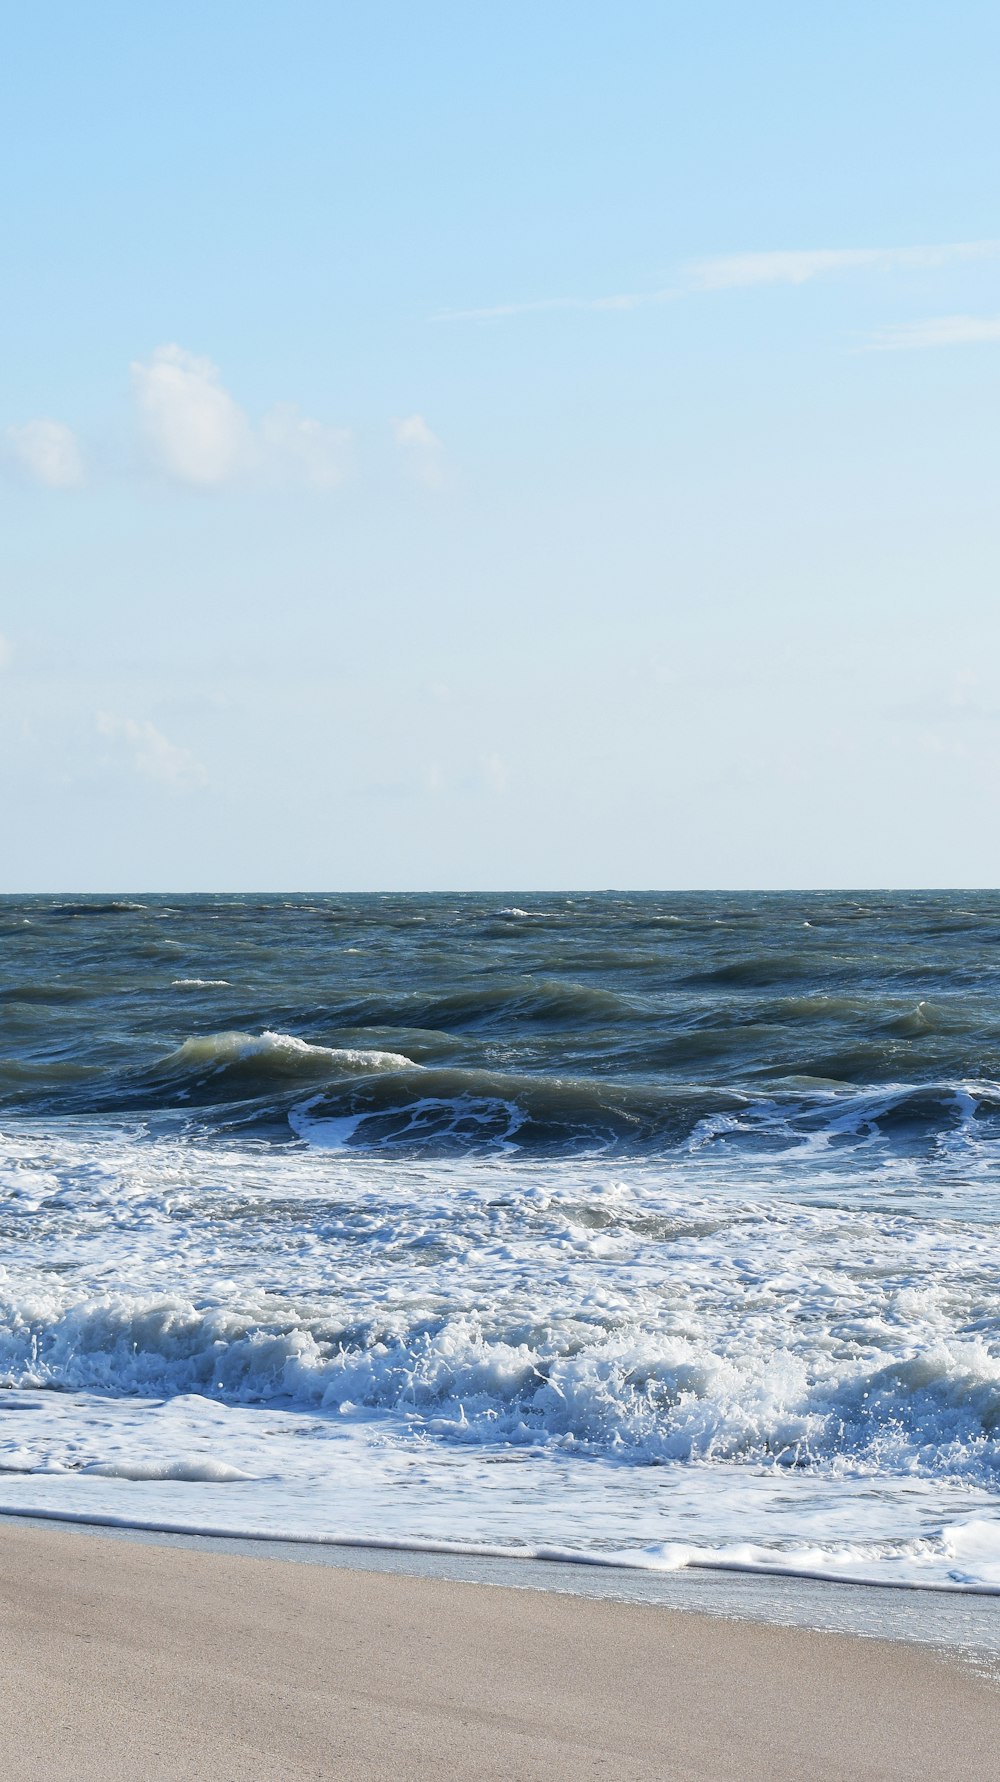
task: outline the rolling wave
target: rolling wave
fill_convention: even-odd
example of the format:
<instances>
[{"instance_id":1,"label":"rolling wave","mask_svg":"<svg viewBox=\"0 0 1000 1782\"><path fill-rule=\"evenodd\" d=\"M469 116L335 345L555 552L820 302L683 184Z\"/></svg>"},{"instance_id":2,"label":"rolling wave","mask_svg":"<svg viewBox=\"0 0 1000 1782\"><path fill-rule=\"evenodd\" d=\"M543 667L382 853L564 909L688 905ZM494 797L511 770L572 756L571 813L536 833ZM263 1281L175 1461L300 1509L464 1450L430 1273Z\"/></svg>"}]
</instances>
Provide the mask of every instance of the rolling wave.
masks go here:
<instances>
[{"instance_id":1,"label":"rolling wave","mask_svg":"<svg viewBox=\"0 0 1000 1782\"><path fill-rule=\"evenodd\" d=\"M937 1340L918 1351L885 1359L727 1344L708 1328L669 1337L638 1322L580 1323L564 1316L543 1326L462 1309L401 1323L373 1307L367 1318L346 1322L278 1300L205 1308L181 1296L111 1292L79 1300L39 1286L28 1299L0 1298L0 1379L9 1388L199 1397L244 1405L279 1404L329 1413L361 1407L402 1417L429 1438L451 1444L532 1449L540 1445L640 1466L691 1462L958 1481L995 1490L1000 1483L1000 1357L977 1335Z\"/></svg>"},{"instance_id":2,"label":"rolling wave","mask_svg":"<svg viewBox=\"0 0 1000 1782\"><path fill-rule=\"evenodd\" d=\"M236 1109L244 1120L286 1120L299 1137L313 1143L371 1147L398 1146L451 1152L497 1147L522 1151L669 1153L677 1148L713 1144L757 1150L879 1144L919 1153L956 1141L989 1143L1000 1136L1000 1085L992 1082L883 1083L858 1088L842 1083L822 1060L769 1093L651 1077L623 1080L591 1075L420 1063L406 1052L380 1048L313 1044L290 1033L225 1031L188 1038L108 1105L151 1109L195 1106L228 1122ZM67 1081L79 1067L63 1066L58 1073Z\"/></svg>"}]
</instances>

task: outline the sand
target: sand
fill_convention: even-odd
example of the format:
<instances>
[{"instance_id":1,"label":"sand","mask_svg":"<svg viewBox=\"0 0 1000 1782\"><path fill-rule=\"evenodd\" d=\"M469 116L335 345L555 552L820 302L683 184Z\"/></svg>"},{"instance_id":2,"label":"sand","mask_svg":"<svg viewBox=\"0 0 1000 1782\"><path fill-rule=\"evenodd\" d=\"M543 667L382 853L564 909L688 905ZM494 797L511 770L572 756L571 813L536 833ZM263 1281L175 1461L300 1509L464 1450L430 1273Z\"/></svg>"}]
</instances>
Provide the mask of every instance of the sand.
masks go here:
<instances>
[{"instance_id":1,"label":"sand","mask_svg":"<svg viewBox=\"0 0 1000 1782\"><path fill-rule=\"evenodd\" d=\"M915 1646L737 1622L659 1607L175 1549L71 1533L0 1526L0 1773L4 1778L201 1779L213 1782L261 1782L489 1779L753 1779L960 1781L999 1779L1000 1688L960 1663Z\"/></svg>"}]
</instances>

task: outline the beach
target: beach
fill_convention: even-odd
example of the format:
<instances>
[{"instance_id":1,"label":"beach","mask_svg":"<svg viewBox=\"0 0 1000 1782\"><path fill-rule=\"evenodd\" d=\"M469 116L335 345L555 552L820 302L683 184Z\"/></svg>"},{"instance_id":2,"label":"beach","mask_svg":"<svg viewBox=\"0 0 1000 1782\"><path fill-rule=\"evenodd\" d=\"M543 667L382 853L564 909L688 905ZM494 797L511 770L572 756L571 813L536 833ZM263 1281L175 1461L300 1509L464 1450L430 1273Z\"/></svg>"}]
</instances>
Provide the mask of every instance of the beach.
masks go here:
<instances>
[{"instance_id":1,"label":"beach","mask_svg":"<svg viewBox=\"0 0 1000 1782\"><path fill-rule=\"evenodd\" d=\"M5 1526L0 1534L0 1655L5 1683L0 1711L0 1769L23 1782L52 1778L212 1778L212 1782L461 1778L697 1778L709 1782L809 1776L811 1782L999 1777L997 1686L969 1665L920 1647L561 1594L183 1550L58 1530Z\"/></svg>"}]
</instances>

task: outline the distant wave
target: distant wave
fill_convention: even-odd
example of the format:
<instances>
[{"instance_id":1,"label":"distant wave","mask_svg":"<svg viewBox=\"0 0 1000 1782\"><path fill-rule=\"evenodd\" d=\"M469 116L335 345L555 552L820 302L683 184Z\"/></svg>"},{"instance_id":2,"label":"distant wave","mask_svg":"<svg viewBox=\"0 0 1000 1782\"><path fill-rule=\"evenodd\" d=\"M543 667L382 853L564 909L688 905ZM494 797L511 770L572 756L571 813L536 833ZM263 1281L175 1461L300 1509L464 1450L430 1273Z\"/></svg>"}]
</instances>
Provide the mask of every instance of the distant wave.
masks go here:
<instances>
[{"instance_id":1,"label":"distant wave","mask_svg":"<svg viewBox=\"0 0 1000 1782\"><path fill-rule=\"evenodd\" d=\"M146 905L125 899L102 900L85 900L65 903L53 902L50 906L50 913L57 917L97 917L111 915L122 916L145 911Z\"/></svg>"},{"instance_id":2,"label":"distant wave","mask_svg":"<svg viewBox=\"0 0 1000 1782\"><path fill-rule=\"evenodd\" d=\"M719 1041L704 1026L665 1045L639 1047L632 1071L544 1067L554 1047L548 1039L532 1069L508 1066L501 1046L497 1063L438 1062L447 1038L436 1028L366 1028L407 1045L324 1044L281 1029L230 1029L190 1035L172 1051L138 1070L118 1056L116 1071L100 1070L82 1047L68 1057L62 1045L0 1059L0 1092L27 1110L106 1113L183 1110L205 1122L281 1128L314 1145L373 1149L396 1148L446 1154L495 1150L568 1155L611 1153L664 1156L709 1147L736 1151L867 1149L928 1156L957 1145L979 1150L1000 1140L1000 1083L990 1079L865 1080L876 1047L830 1057L800 1055L798 1072L748 1086L705 1079ZM549 1026L565 1019L579 1037L589 1022L622 1003L618 994L574 986L538 986L535 1000L549 1000ZM893 1030L932 1039L949 1021L923 1001L889 1023ZM192 993L232 987L225 979L179 978L171 988ZM781 1005L785 1021L809 1020L809 1009L794 999ZM34 1000L59 1004L63 986L37 987ZM478 992L462 997L466 1013Z\"/></svg>"}]
</instances>

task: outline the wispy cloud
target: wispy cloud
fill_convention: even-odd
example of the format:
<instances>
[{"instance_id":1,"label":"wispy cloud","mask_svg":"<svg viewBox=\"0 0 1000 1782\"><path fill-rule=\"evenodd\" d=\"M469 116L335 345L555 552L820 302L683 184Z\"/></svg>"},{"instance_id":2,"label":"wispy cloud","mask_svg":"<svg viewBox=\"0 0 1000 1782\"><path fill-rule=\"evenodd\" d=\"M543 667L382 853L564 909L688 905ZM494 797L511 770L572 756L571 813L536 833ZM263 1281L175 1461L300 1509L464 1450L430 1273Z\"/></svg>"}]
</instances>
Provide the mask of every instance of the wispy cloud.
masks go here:
<instances>
[{"instance_id":1,"label":"wispy cloud","mask_svg":"<svg viewBox=\"0 0 1000 1782\"><path fill-rule=\"evenodd\" d=\"M685 269L689 287L699 292L776 284L800 285L822 277L864 269L880 271L936 269L957 261L989 257L1000 253L1000 241L987 241L895 248L826 249L769 251L725 256L694 262Z\"/></svg>"},{"instance_id":2,"label":"wispy cloud","mask_svg":"<svg viewBox=\"0 0 1000 1782\"><path fill-rule=\"evenodd\" d=\"M892 351L937 348L1000 342L1000 316L982 317L957 314L888 327L878 332L867 344L867 351Z\"/></svg>"},{"instance_id":3,"label":"wispy cloud","mask_svg":"<svg viewBox=\"0 0 1000 1782\"><path fill-rule=\"evenodd\" d=\"M394 439L404 456L410 476L426 488L439 489L444 485L446 468L443 443L419 413L392 421Z\"/></svg>"},{"instance_id":4,"label":"wispy cloud","mask_svg":"<svg viewBox=\"0 0 1000 1782\"><path fill-rule=\"evenodd\" d=\"M452 309L439 312L434 319L442 321L485 321L532 313L542 313L550 311L592 311L629 310L648 305L663 303L687 294L682 287L671 286L648 291L592 297L567 296L501 303L480 308Z\"/></svg>"},{"instance_id":5,"label":"wispy cloud","mask_svg":"<svg viewBox=\"0 0 1000 1782\"><path fill-rule=\"evenodd\" d=\"M67 489L81 486L85 479L83 456L74 432L64 423L49 419L36 419L20 425L12 425L5 428L4 437L8 456L24 474L43 486L54 489Z\"/></svg>"},{"instance_id":6,"label":"wispy cloud","mask_svg":"<svg viewBox=\"0 0 1000 1782\"><path fill-rule=\"evenodd\" d=\"M135 773L175 792L194 789L207 783L207 774L203 765L192 752L173 743L148 720L142 721L101 712L97 718L98 733L114 742Z\"/></svg>"},{"instance_id":7,"label":"wispy cloud","mask_svg":"<svg viewBox=\"0 0 1000 1782\"><path fill-rule=\"evenodd\" d=\"M857 271L929 270L962 261L986 258L1000 254L1000 239L983 241L907 247L768 250L702 259L683 264L673 283L640 291L594 296L565 296L504 303L478 308L444 310L437 320L494 320L524 314L551 311L627 311L701 294L766 285L802 285L820 278Z\"/></svg>"},{"instance_id":8,"label":"wispy cloud","mask_svg":"<svg viewBox=\"0 0 1000 1782\"><path fill-rule=\"evenodd\" d=\"M659 290L623 290L610 298L530 298L524 303L495 303L479 310L441 310L432 318L441 323L486 323L503 320L506 315L542 315L547 310L637 310L650 303L670 303L671 299L686 296L686 290L676 285L667 285Z\"/></svg>"},{"instance_id":9,"label":"wispy cloud","mask_svg":"<svg viewBox=\"0 0 1000 1782\"><path fill-rule=\"evenodd\" d=\"M148 361L132 363L132 383L141 432L151 462L169 479L193 487L216 489L257 475L319 487L330 488L342 481L349 433L303 415L294 404L277 404L256 426L224 386L217 366L209 359L192 354L175 343L158 347Z\"/></svg>"}]
</instances>

